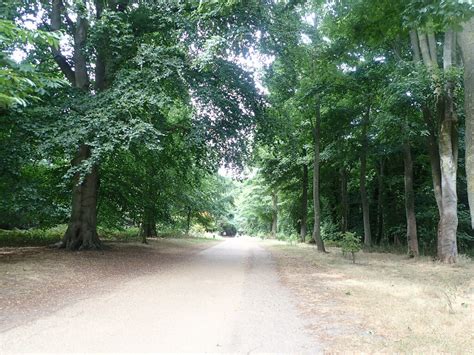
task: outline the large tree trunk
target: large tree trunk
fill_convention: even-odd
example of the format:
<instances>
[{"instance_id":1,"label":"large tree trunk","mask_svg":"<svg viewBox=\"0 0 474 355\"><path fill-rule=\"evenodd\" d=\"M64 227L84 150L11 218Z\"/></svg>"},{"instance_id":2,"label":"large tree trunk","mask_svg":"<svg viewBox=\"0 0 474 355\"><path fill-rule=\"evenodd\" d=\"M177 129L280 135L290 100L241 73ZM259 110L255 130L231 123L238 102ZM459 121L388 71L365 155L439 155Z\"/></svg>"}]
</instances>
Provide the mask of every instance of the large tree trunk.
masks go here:
<instances>
[{"instance_id":1,"label":"large tree trunk","mask_svg":"<svg viewBox=\"0 0 474 355\"><path fill-rule=\"evenodd\" d=\"M276 192L272 192L272 216L271 233L273 238L275 238L277 234L278 224L278 198Z\"/></svg>"},{"instance_id":2,"label":"large tree trunk","mask_svg":"<svg viewBox=\"0 0 474 355\"><path fill-rule=\"evenodd\" d=\"M325 252L324 243L321 236L320 223L321 214L320 213L320 193L319 189L320 185L319 177L320 165L320 122L321 120L320 105L318 101L316 108L316 115L315 122L313 125L313 146L314 152L313 175L313 196L314 216L313 239L317 246L318 251Z\"/></svg>"},{"instance_id":3,"label":"large tree trunk","mask_svg":"<svg viewBox=\"0 0 474 355\"><path fill-rule=\"evenodd\" d=\"M308 202L308 168L307 164L303 165L302 189L301 212L300 238L303 243L305 242L307 231L307 224Z\"/></svg>"},{"instance_id":4,"label":"large tree trunk","mask_svg":"<svg viewBox=\"0 0 474 355\"><path fill-rule=\"evenodd\" d=\"M415 200L413 184L413 164L410 145L407 141L403 146L404 164L404 174L405 196L405 206L407 226L407 233L408 255L413 257L419 255L415 209Z\"/></svg>"},{"instance_id":5,"label":"large tree trunk","mask_svg":"<svg viewBox=\"0 0 474 355\"><path fill-rule=\"evenodd\" d=\"M474 230L474 15L470 20L464 23L462 31L458 35L458 41L461 48L464 68L464 91L465 97L464 101L465 109L465 149L466 173L469 205L471 220L471 225Z\"/></svg>"},{"instance_id":6,"label":"large tree trunk","mask_svg":"<svg viewBox=\"0 0 474 355\"><path fill-rule=\"evenodd\" d=\"M96 249L102 247L97 234L97 207L99 180L97 165L92 165L86 173L75 172L72 195L72 206L70 222L61 242L56 245L70 250L85 249ZM88 24L87 18L78 15L76 22L72 25L70 18L62 12L66 10L61 0L53 0L50 13L51 25L51 30L57 31L62 29L62 15L67 19L69 27L73 28L73 63L73 67L61 53L59 49L52 49L53 57L65 76L70 82L72 86L84 92L89 91L89 81L86 51ZM91 147L82 142L72 162L73 168L80 170L85 161L91 158Z\"/></svg>"},{"instance_id":7,"label":"large tree trunk","mask_svg":"<svg viewBox=\"0 0 474 355\"><path fill-rule=\"evenodd\" d=\"M142 223L140 232L142 239L142 243L148 244L147 243L147 238L152 237L157 237L156 223L154 214L152 210L145 210Z\"/></svg>"},{"instance_id":8,"label":"large tree trunk","mask_svg":"<svg viewBox=\"0 0 474 355\"><path fill-rule=\"evenodd\" d=\"M341 205L341 232L343 233L347 232L348 228L349 206L349 201L347 187L347 182L346 169L341 167L340 172L340 183Z\"/></svg>"},{"instance_id":9,"label":"large tree trunk","mask_svg":"<svg viewBox=\"0 0 474 355\"><path fill-rule=\"evenodd\" d=\"M432 69L439 68L436 53L436 42L432 33L424 34L419 32L419 43L423 61L426 66L431 73L435 88L434 93L437 99L437 110L438 124L431 125L429 147L435 195L440 215L438 226L437 256L441 261L450 263L456 261L457 255L457 242L456 237L458 221L457 212L457 195L456 186L458 149L457 120L454 103L454 86L451 80L447 80L444 86L440 83L438 72ZM443 48L443 70L446 74L452 67L455 62L456 44L456 37L452 29L448 29L445 33ZM428 109L424 109L425 120L429 121L426 117L431 115ZM434 127L438 127L437 142Z\"/></svg>"},{"instance_id":10,"label":"large tree trunk","mask_svg":"<svg viewBox=\"0 0 474 355\"><path fill-rule=\"evenodd\" d=\"M97 203L99 179L98 174L97 167L93 166L90 172L81 177L80 171L75 174L72 201L72 208L70 221L65 234L62 240L58 246L63 247L69 250L88 249L97 249L102 246L97 234ZM77 155L73 162L73 166L77 167L81 165L85 160L90 158L91 150L87 145L81 145Z\"/></svg>"},{"instance_id":11,"label":"large tree trunk","mask_svg":"<svg viewBox=\"0 0 474 355\"><path fill-rule=\"evenodd\" d=\"M370 223L369 204L366 188L366 174L367 162L368 140L367 134L369 115L368 111L364 116L362 124L362 144L360 162L360 191L362 210L363 214L364 236L364 244L366 247L370 247L372 243Z\"/></svg>"},{"instance_id":12,"label":"large tree trunk","mask_svg":"<svg viewBox=\"0 0 474 355\"><path fill-rule=\"evenodd\" d=\"M438 236L439 240L438 247L438 257L441 261L451 263L456 262L457 256L457 238L456 240L458 222L457 211L457 193L456 188L457 160L455 157L454 149L453 145L452 128L453 122L446 118L442 121L439 143L440 150L441 170L442 192L442 212L439 225Z\"/></svg>"}]
</instances>

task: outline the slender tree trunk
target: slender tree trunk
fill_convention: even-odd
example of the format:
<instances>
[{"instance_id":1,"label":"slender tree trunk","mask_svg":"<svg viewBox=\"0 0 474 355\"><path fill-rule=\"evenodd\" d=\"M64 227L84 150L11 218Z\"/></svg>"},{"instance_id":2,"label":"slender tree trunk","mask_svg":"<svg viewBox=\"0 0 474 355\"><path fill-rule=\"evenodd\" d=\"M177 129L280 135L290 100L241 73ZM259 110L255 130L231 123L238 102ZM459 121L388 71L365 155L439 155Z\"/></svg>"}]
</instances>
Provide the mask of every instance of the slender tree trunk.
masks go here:
<instances>
[{"instance_id":1,"label":"slender tree trunk","mask_svg":"<svg viewBox=\"0 0 474 355\"><path fill-rule=\"evenodd\" d=\"M377 244L381 243L384 237L384 179L384 170L385 162L383 157L380 159L380 163L378 177L378 184L377 193L378 191L377 202Z\"/></svg>"},{"instance_id":2,"label":"slender tree trunk","mask_svg":"<svg viewBox=\"0 0 474 355\"><path fill-rule=\"evenodd\" d=\"M437 205L440 218L442 214L441 187L441 168L440 161L439 148L437 142L437 138L433 128L429 126L434 124L430 118L426 118L427 123L430 129L427 139L428 152L429 156L432 176L433 187L435 198ZM429 109L424 109L423 113L425 117L430 115Z\"/></svg>"},{"instance_id":3,"label":"slender tree trunk","mask_svg":"<svg viewBox=\"0 0 474 355\"><path fill-rule=\"evenodd\" d=\"M341 229L342 233L343 233L347 232L348 228L349 205L348 193L347 188L347 179L346 172L345 168L341 168L340 171L340 179L341 209Z\"/></svg>"},{"instance_id":4,"label":"slender tree trunk","mask_svg":"<svg viewBox=\"0 0 474 355\"><path fill-rule=\"evenodd\" d=\"M369 115L370 110L364 116L362 124L362 144L360 162L361 163L360 170L360 190L362 210L363 214L364 236L364 244L366 247L370 247L372 243L371 230L370 226L369 203L366 188L366 174L367 162L368 140L367 134Z\"/></svg>"},{"instance_id":5,"label":"slender tree trunk","mask_svg":"<svg viewBox=\"0 0 474 355\"><path fill-rule=\"evenodd\" d=\"M404 163L404 174L405 196L405 206L407 226L407 233L408 255L413 257L419 255L417 234L417 230L415 210L415 198L413 184L413 164L410 145L408 142L405 142L403 147Z\"/></svg>"},{"instance_id":6,"label":"slender tree trunk","mask_svg":"<svg viewBox=\"0 0 474 355\"><path fill-rule=\"evenodd\" d=\"M272 218L271 233L273 238L276 238L278 226L278 198L277 194L274 190L272 193Z\"/></svg>"},{"instance_id":7,"label":"slender tree trunk","mask_svg":"<svg viewBox=\"0 0 474 355\"><path fill-rule=\"evenodd\" d=\"M471 226L474 230L474 17L471 17L468 21L463 24L463 29L458 35L458 42L461 48L464 68L464 91L465 97L464 101L465 109L465 149L466 173L469 205L471 220Z\"/></svg>"},{"instance_id":8,"label":"slender tree trunk","mask_svg":"<svg viewBox=\"0 0 474 355\"><path fill-rule=\"evenodd\" d=\"M319 189L320 183L319 179L320 163L320 125L321 117L319 100L316 107L316 115L315 122L313 125L313 144L314 152L313 175L313 194L314 216L313 239L317 246L318 251L322 252L326 252L324 245L321 235L320 224L320 217L321 219L320 210L320 193Z\"/></svg>"},{"instance_id":9,"label":"slender tree trunk","mask_svg":"<svg viewBox=\"0 0 474 355\"><path fill-rule=\"evenodd\" d=\"M186 230L186 234L189 234L191 225L192 211L191 207L188 207L187 212Z\"/></svg>"},{"instance_id":10,"label":"slender tree trunk","mask_svg":"<svg viewBox=\"0 0 474 355\"><path fill-rule=\"evenodd\" d=\"M307 224L308 202L308 165L304 163L303 167L302 188L301 212L301 214L300 238L303 243L305 242L307 231Z\"/></svg>"}]
</instances>

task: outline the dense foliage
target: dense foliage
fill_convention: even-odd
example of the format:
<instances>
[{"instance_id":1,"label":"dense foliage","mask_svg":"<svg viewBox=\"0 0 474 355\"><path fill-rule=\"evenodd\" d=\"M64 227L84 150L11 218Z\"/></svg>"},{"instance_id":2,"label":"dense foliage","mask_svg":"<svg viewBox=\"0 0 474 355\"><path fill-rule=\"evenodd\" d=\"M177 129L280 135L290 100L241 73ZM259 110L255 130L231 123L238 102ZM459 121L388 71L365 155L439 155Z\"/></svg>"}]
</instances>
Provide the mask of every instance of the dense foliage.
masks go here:
<instances>
[{"instance_id":1,"label":"dense foliage","mask_svg":"<svg viewBox=\"0 0 474 355\"><path fill-rule=\"evenodd\" d=\"M119 228L139 227L143 241L165 230L216 231L230 235L240 233L316 242L319 251L325 251L325 243L340 245L348 235L355 246L359 235L366 249L377 246L408 250L408 255L431 254L446 262L455 262L459 250L465 254L474 248L473 224L474 192L474 87L473 8L469 1L368 1L364 0L324 1L221 1L11 0L2 5L0 28L0 225L2 229L45 228L67 223L68 227L59 246L70 249L101 248L96 227ZM240 178L232 180L217 173L220 167Z\"/></svg>"}]
</instances>

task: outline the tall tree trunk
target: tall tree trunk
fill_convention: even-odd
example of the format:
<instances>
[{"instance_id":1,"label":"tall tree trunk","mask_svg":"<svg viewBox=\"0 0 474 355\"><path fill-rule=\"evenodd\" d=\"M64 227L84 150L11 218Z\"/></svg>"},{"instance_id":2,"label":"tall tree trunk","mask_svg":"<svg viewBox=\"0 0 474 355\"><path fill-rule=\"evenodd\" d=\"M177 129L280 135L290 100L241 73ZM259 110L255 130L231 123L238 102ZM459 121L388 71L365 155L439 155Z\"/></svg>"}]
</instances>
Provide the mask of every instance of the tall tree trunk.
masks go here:
<instances>
[{"instance_id":1,"label":"tall tree trunk","mask_svg":"<svg viewBox=\"0 0 474 355\"><path fill-rule=\"evenodd\" d=\"M405 142L403 147L404 165L405 205L406 216L407 226L407 233L408 255L413 257L419 255L417 234L417 230L415 210L415 198L413 184L413 164L410 145L408 142Z\"/></svg>"},{"instance_id":2,"label":"tall tree trunk","mask_svg":"<svg viewBox=\"0 0 474 355\"><path fill-rule=\"evenodd\" d=\"M347 188L347 182L346 169L341 167L340 172L340 179L341 209L341 229L342 233L343 233L347 232L348 228L349 205L348 193Z\"/></svg>"},{"instance_id":3,"label":"tall tree trunk","mask_svg":"<svg viewBox=\"0 0 474 355\"><path fill-rule=\"evenodd\" d=\"M463 24L463 29L458 35L458 42L461 48L463 64L464 66L464 91L465 97L464 101L465 109L465 150L466 172L469 205L471 220L471 226L474 230L474 17L471 17L468 21Z\"/></svg>"},{"instance_id":4,"label":"tall tree trunk","mask_svg":"<svg viewBox=\"0 0 474 355\"><path fill-rule=\"evenodd\" d=\"M384 237L384 179L384 170L385 162L383 156L380 160L379 173L378 172L377 204L377 244L381 243Z\"/></svg>"},{"instance_id":5,"label":"tall tree trunk","mask_svg":"<svg viewBox=\"0 0 474 355\"><path fill-rule=\"evenodd\" d=\"M277 194L274 190L272 193L272 220L271 231L272 237L276 238L278 226L278 198Z\"/></svg>"},{"instance_id":6,"label":"tall tree trunk","mask_svg":"<svg viewBox=\"0 0 474 355\"><path fill-rule=\"evenodd\" d=\"M99 182L98 168L95 164L84 174L79 173L80 168L92 155L91 148L88 144L81 143L75 157L72 161L73 168L79 169L74 176L74 184L72 194L72 202L71 217L66 231L61 241L57 246L65 248L69 250L88 249L96 249L102 247L97 234L97 206ZM74 26L74 42L73 46L74 50L73 54L74 70L72 68L62 55L59 50L53 50L54 58L65 75L74 87L86 93L89 89L89 79L87 69L87 61L85 55L88 25L87 19L79 15ZM64 8L61 0L54 0L52 4L51 13L51 25L52 30L61 30L61 13Z\"/></svg>"},{"instance_id":7,"label":"tall tree trunk","mask_svg":"<svg viewBox=\"0 0 474 355\"><path fill-rule=\"evenodd\" d=\"M320 224L321 223L320 218L321 218L320 211L320 193L319 189L320 185L319 177L320 165L320 123L321 119L320 106L319 99L316 106L316 113L315 122L313 125L313 146L314 152L313 175L313 196L314 216L313 239L317 246L318 251L322 252L326 252L324 245L321 235Z\"/></svg>"},{"instance_id":8,"label":"tall tree trunk","mask_svg":"<svg viewBox=\"0 0 474 355\"><path fill-rule=\"evenodd\" d=\"M442 85L437 72L434 68L438 68L436 53L436 42L432 33L425 35L419 33L419 43L424 63L431 73L435 88L434 92L437 98L437 110L438 124L433 125L434 129L430 133L429 151L432 168L435 195L440 215L438 226L437 256L441 261L450 263L456 261L457 255L457 242L456 237L458 221L457 212L457 193L456 188L458 145L457 120L454 102L454 84L449 79ZM443 70L446 74L452 67L455 62L456 37L452 29L448 29L445 33L443 48ZM438 132L436 141L434 131L437 127ZM426 118L428 109L423 112ZM436 158L439 153L439 162Z\"/></svg>"},{"instance_id":9,"label":"tall tree trunk","mask_svg":"<svg viewBox=\"0 0 474 355\"><path fill-rule=\"evenodd\" d=\"M438 113L441 117L440 122L439 146L441 173L441 193L442 213L439 225L438 236L440 240L438 244L438 257L442 262L451 263L456 262L458 252L457 249L457 228L458 224L457 207L457 193L456 189L458 148L457 117L454 104L454 84L449 79L445 85L443 95L438 99L439 105ZM454 34L452 30L447 30L445 34L444 49L443 53L444 71L446 72L450 70L452 66L454 53Z\"/></svg>"},{"instance_id":10,"label":"tall tree trunk","mask_svg":"<svg viewBox=\"0 0 474 355\"><path fill-rule=\"evenodd\" d=\"M366 247L370 247L372 243L370 223L369 204L366 188L366 176L367 162L368 140L367 133L369 121L369 116L370 108L367 113L364 115L362 125L362 144L360 162L360 190L362 210L363 214L364 236L364 244Z\"/></svg>"},{"instance_id":11,"label":"tall tree trunk","mask_svg":"<svg viewBox=\"0 0 474 355\"><path fill-rule=\"evenodd\" d=\"M305 163L303 166L302 188L301 211L301 215L300 238L304 244L306 238L307 230L307 224L308 202L308 165Z\"/></svg>"}]
</instances>

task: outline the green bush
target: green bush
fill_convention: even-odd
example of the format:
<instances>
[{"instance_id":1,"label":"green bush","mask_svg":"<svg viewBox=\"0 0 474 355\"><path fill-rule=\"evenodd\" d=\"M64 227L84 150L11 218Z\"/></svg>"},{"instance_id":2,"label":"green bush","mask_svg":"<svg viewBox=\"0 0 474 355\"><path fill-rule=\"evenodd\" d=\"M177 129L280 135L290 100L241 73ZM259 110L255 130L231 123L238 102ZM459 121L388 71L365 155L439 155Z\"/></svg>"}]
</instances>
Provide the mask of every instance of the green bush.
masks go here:
<instances>
[{"instance_id":1,"label":"green bush","mask_svg":"<svg viewBox=\"0 0 474 355\"><path fill-rule=\"evenodd\" d=\"M342 237L342 241L341 245L343 253L351 253L353 263L355 263L355 253L361 250L362 247L360 238L354 233L350 232L345 232Z\"/></svg>"},{"instance_id":2,"label":"green bush","mask_svg":"<svg viewBox=\"0 0 474 355\"><path fill-rule=\"evenodd\" d=\"M198 223L199 224L193 224L190 229L191 234L196 235L200 235L206 232L206 229L204 225Z\"/></svg>"},{"instance_id":3,"label":"green bush","mask_svg":"<svg viewBox=\"0 0 474 355\"><path fill-rule=\"evenodd\" d=\"M221 227L221 231L222 235L234 237L237 233L237 229L235 225L229 222L223 222L220 227Z\"/></svg>"},{"instance_id":4,"label":"green bush","mask_svg":"<svg viewBox=\"0 0 474 355\"><path fill-rule=\"evenodd\" d=\"M0 247L13 247L36 246L44 246L56 243L61 239L66 229L66 225L60 225L55 227L47 229L40 229L36 228L32 229L24 230L15 229L11 230L0 230Z\"/></svg>"}]
</instances>

